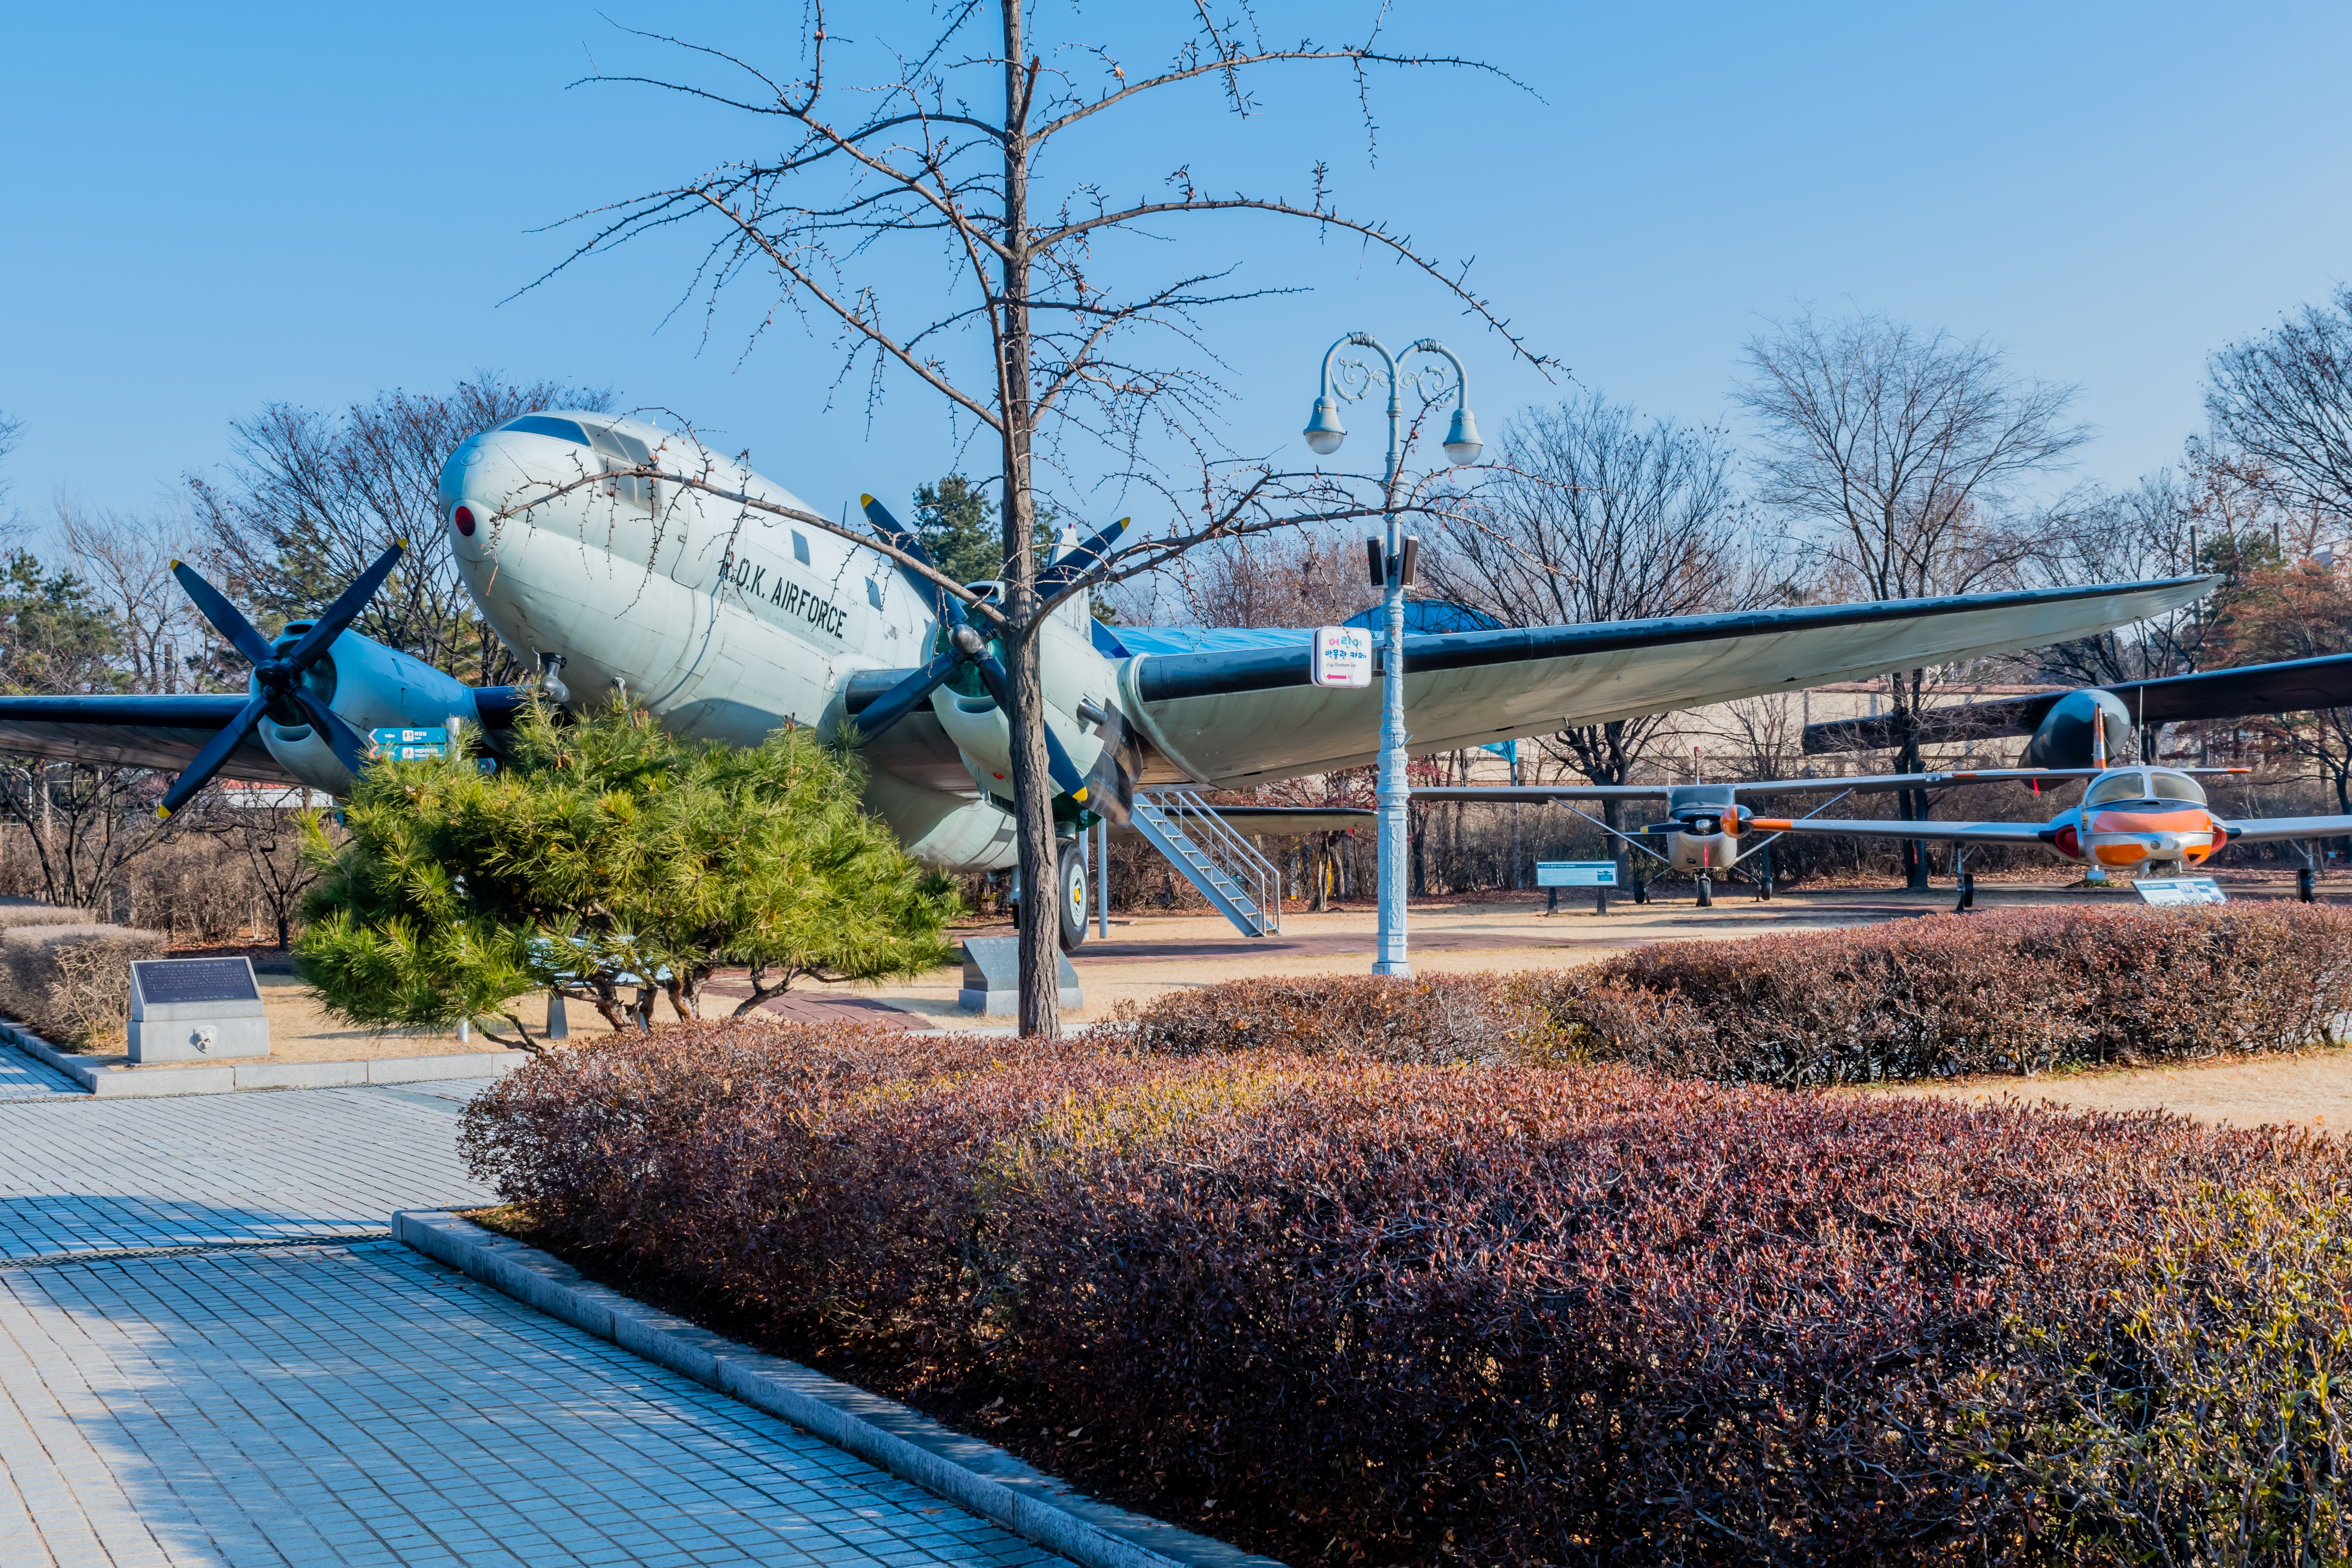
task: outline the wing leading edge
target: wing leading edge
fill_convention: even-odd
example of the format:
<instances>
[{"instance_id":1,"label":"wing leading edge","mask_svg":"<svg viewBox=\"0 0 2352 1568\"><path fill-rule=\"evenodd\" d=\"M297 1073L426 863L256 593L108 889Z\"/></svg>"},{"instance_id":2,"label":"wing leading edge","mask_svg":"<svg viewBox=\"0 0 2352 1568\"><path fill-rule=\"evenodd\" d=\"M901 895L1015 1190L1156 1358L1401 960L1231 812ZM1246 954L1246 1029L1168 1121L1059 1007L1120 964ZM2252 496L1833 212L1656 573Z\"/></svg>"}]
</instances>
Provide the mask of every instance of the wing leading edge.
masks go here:
<instances>
[{"instance_id":1,"label":"wing leading edge","mask_svg":"<svg viewBox=\"0 0 2352 1568\"><path fill-rule=\"evenodd\" d=\"M1956 661L2080 637L2192 603L2220 580L2203 575L2141 583L1625 622L1407 637L1403 661L1412 751L1423 753L1905 668ZM1380 690L1314 687L1305 643L1296 647L1137 657L1123 668L1127 711L1179 774L1224 787L1364 764L1375 756Z\"/></svg>"},{"instance_id":2,"label":"wing leading edge","mask_svg":"<svg viewBox=\"0 0 2352 1568\"><path fill-rule=\"evenodd\" d=\"M148 696L0 696L0 753L172 771L182 769L247 705L247 695L240 693ZM226 769L230 776L256 782L297 784L256 737L249 737L232 752Z\"/></svg>"}]
</instances>

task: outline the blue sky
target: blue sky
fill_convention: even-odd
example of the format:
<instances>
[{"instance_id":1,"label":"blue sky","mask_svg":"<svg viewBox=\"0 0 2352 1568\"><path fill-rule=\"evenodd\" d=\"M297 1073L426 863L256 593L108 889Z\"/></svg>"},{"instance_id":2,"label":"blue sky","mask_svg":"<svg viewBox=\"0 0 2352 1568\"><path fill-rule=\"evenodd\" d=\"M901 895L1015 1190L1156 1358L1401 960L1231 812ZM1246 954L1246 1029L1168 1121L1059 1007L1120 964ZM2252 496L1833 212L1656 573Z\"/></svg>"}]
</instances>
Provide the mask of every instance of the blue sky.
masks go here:
<instances>
[{"instance_id":1,"label":"blue sky","mask_svg":"<svg viewBox=\"0 0 2352 1568\"><path fill-rule=\"evenodd\" d=\"M1266 112L1236 123L1203 91L1161 113L1118 116L1084 153L1086 171L1140 191L1187 158L1208 183L1304 194L1318 159L1347 209L1384 216L1450 261L1475 256L1474 281L1580 384L1686 420L1738 422L1728 397L1746 336L1802 302L1857 307L2001 343L2020 372L2082 386L2078 413L2098 429L2074 478L2121 484L2168 460L2196 427L2203 356L2352 276L2352 105L2340 89L2352 10L2339 5L1601 6L1402 2L1388 35L1400 48L1454 50L1506 64L1536 95L1455 73L1375 78L1381 154L1372 162L1345 81L1299 73L1269 82ZM143 508L225 456L228 422L276 398L331 407L387 387L434 388L478 368L613 386L624 405L677 409L826 510L865 489L897 498L956 460L937 400L899 381L870 425L859 390L834 391L835 351L785 322L743 352L768 292L756 282L729 297L704 338L698 310L671 319L693 251L660 243L598 258L514 300L567 246L555 219L773 146L773 129L639 89L566 87L586 72L666 66L614 24L651 24L793 70L798 7L708 3L448 5L21 6L10 20L16 74L0 105L15 217L0 257L0 409L26 421L23 447L0 473L27 512L62 492L91 505ZM1190 229L1192 252L1254 284L1312 289L1209 319L1232 391L1225 437L1242 450L1297 444L1322 347L1344 330L1445 337L1471 363L1477 408L1491 435L1517 405L1557 395L1429 287L1313 236L1238 219ZM1273 32L1339 39L1366 6L1258 4ZM910 39L929 7L834 7L837 33ZM1132 5L1086 10L1135 68L1150 57ZM920 268L885 264L894 300L929 286Z\"/></svg>"}]
</instances>

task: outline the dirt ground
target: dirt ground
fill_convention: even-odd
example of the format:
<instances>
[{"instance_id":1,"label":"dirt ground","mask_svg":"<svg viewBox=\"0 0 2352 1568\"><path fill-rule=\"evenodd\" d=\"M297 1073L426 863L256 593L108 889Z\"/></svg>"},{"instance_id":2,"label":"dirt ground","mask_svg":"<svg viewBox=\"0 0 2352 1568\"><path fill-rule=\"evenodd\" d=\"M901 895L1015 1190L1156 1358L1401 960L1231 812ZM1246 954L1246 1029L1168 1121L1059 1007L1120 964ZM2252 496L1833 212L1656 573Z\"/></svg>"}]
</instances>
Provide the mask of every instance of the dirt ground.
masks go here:
<instances>
[{"instance_id":1,"label":"dirt ground","mask_svg":"<svg viewBox=\"0 0 2352 1568\"><path fill-rule=\"evenodd\" d=\"M1422 973L1578 967L1638 946L1671 940L1745 937L1881 922L1949 910L1955 897L1948 887L1922 896L1885 888L1809 888L1760 901L1744 886L1719 890L1712 909L1698 909L1685 888L1643 907L1613 896L1607 916L1596 915L1589 890L1563 891L1556 915L1539 892L1415 901L1410 912L1410 961ZM1367 973L1375 954L1376 916L1368 903L1321 913L1286 912L1279 934L1246 939L1216 915L1156 910L1114 916L1108 938L1092 937L1074 957L1085 1005L1067 1015L1075 1023L1106 1019L1120 1001L1142 1003L1172 991L1242 977ZM1868 1090L2126 1110L2165 1107L2228 1125L2291 1124L2328 1131L2352 1129L2352 1051L2318 1051L2274 1060ZM481 1035L368 1031L338 1025L268 949L247 949L257 961L277 1060L301 1061L446 1054L498 1048ZM957 1006L961 969L950 965L909 982L798 984L771 1009L799 1018L863 1017L916 1027L991 1026ZM2137 905L2128 890L2069 889L2046 878L1979 880L1977 907ZM2238 872L2221 879L2233 898L2291 897L2291 873ZM712 982L705 1011L717 1016L749 990L724 974ZM589 1038L608 1031L593 1010L574 1003L568 1010L572 1036ZM956 936L1010 935L1009 924L969 921ZM517 1009L535 1032L544 1024L544 1002L530 997ZM673 1016L665 1000L656 1016Z\"/></svg>"}]
</instances>

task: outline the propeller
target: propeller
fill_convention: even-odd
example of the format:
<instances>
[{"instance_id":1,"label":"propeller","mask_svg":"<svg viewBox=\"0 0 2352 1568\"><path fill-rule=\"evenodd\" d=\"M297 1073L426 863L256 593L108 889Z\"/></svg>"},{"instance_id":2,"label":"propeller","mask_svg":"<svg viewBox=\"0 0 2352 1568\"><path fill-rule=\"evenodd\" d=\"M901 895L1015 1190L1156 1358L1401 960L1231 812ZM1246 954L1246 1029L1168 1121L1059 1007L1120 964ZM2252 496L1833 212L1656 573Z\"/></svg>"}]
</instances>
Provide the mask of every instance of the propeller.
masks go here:
<instances>
[{"instance_id":1,"label":"propeller","mask_svg":"<svg viewBox=\"0 0 2352 1568\"><path fill-rule=\"evenodd\" d=\"M265 716L286 727L309 725L318 731L347 770L356 774L367 762L368 741L306 686L301 679L353 621L382 585L406 547L397 541L344 590L312 625L281 653L248 622L226 597L184 563L173 560L171 572L208 622L254 665L255 691L245 708L202 749L165 793L159 804L159 816L167 819L207 784Z\"/></svg>"},{"instance_id":2,"label":"propeller","mask_svg":"<svg viewBox=\"0 0 2352 1568\"><path fill-rule=\"evenodd\" d=\"M983 637L970 625L961 601L936 582L899 562L900 574L929 606L947 632L947 647L926 666L906 678L865 708L855 719L860 731L867 740L881 733L925 702L964 665L971 665L1001 710L1011 713L1007 673ZM877 532L895 548L928 567L933 563L915 533L906 528L871 495L862 497L862 508ZM1044 730L1050 773L1057 791L1084 805L1089 795L1085 777L1049 725ZM1124 520L1096 538L1105 542L1125 526Z\"/></svg>"}]
</instances>

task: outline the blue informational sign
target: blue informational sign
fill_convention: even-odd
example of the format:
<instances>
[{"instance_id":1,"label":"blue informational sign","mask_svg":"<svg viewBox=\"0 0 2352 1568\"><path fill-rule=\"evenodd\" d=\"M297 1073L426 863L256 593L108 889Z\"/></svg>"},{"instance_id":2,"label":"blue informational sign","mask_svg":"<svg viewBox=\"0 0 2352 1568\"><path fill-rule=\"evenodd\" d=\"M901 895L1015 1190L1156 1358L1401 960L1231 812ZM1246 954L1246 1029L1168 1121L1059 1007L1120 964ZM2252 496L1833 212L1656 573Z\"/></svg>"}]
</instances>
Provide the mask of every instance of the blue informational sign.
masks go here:
<instances>
[{"instance_id":1,"label":"blue informational sign","mask_svg":"<svg viewBox=\"0 0 2352 1568\"><path fill-rule=\"evenodd\" d=\"M1537 863L1537 887L1617 887L1617 867L1615 861L1582 862L1540 862Z\"/></svg>"},{"instance_id":2,"label":"blue informational sign","mask_svg":"<svg viewBox=\"0 0 2352 1568\"><path fill-rule=\"evenodd\" d=\"M409 727L405 728L376 728L370 732L379 756L402 761L442 757L447 754L448 734L444 727Z\"/></svg>"}]
</instances>

